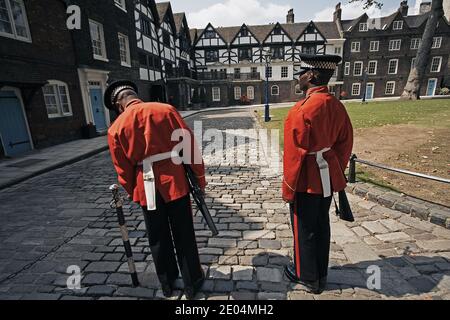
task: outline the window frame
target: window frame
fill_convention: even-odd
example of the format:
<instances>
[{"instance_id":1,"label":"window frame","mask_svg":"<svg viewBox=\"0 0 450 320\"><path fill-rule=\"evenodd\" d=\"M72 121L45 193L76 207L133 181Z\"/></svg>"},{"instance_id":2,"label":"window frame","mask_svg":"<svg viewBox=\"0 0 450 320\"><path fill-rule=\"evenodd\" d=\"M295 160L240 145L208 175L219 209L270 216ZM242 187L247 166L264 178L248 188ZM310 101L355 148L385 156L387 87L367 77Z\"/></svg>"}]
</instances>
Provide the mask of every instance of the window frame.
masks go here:
<instances>
[{"instance_id":1,"label":"window frame","mask_svg":"<svg viewBox=\"0 0 450 320\"><path fill-rule=\"evenodd\" d=\"M246 92L247 90L247 98L250 100L254 100L255 98L255 90L254 86L248 86Z\"/></svg>"},{"instance_id":2,"label":"window frame","mask_svg":"<svg viewBox=\"0 0 450 320\"><path fill-rule=\"evenodd\" d=\"M377 52L379 51L379 47L380 41L378 40L374 41L370 41L369 48L369 52ZM373 43L376 44L376 50L372 50L372 45Z\"/></svg>"},{"instance_id":3,"label":"window frame","mask_svg":"<svg viewBox=\"0 0 450 320\"><path fill-rule=\"evenodd\" d=\"M5 0L7 15L8 13L8 17L11 28L12 33L8 33L3 31L0 31L0 36L16 40L25 42L32 43L32 39L31 32L28 19L26 8L23 0L15 0L18 1L23 15L24 21L24 26L26 33L26 37L21 36L17 34L16 23L15 23L12 11L11 3L9 2L12 0Z\"/></svg>"},{"instance_id":4,"label":"window frame","mask_svg":"<svg viewBox=\"0 0 450 320\"><path fill-rule=\"evenodd\" d=\"M437 49L441 48L442 44L442 36L437 36L439 37L433 37L432 48L430 49ZM439 46L438 46L435 44L439 44Z\"/></svg>"},{"instance_id":5,"label":"window frame","mask_svg":"<svg viewBox=\"0 0 450 320\"><path fill-rule=\"evenodd\" d=\"M390 59L388 63L388 67L387 74L392 75L396 75L398 73L399 59ZM391 62L392 62L395 61L396 63L395 72L393 73L390 72L391 68Z\"/></svg>"},{"instance_id":6,"label":"window frame","mask_svg":"<svg viewBox=\"0 0 450 320\"><path fill-rule=\"evenodd\" d=\"M219 50L217 49L207 49L209 50L205 50L205 63L218 62L219 60ZM208 59L208 54L206 53L210 52L208 53L213 52L214 52L216 57L215 56L214 60Z\"/></svg>"},{"instance_id":7,"label":"window frame","mask_svg":"<svg viewBox=\"0 0 450 320\"><path fill-rule=\"evenodd\" d=\"M378 62L377 60L370 60L369 62L368 60L367 70L367 74L370 75L375 75L377 74L377 70ZM371 63L375 63L374 72L372 73L371 74L370 69Z\"/></svg>"},{"instance_id":8,"label":"window frame","mask_svg":"<svg viewBox=\"0 0 450 320\"><path fill-rule=\"evenodd\" d=\"M221 92L220 87L212 87L212 101L215 102L220 102L221 100ZM217 90L216 92L214 91Z\"/></svg>"},{"instance_id":9,"label":"window frame","mask_svg":"<svg viewBox=\"0 0 450 320\"><path fill-rule=\"evenodd\" d=\"M281 66L281 70L280 75L281 73L281 78L283 78L284 79L289 77L289 67L287 66Z\"/></svg>"},{"instance_id":10,"label":"window frame","mask_svg":"<svg viewBox=\"0 0 450 320\"><path fill-rule=\"evenodd\" d=\"M120 57L121 65L125 67L131 67L131 54L130 49L129 40L128 36L119 32L118 34L119 44L119 53ZM125 41L126 60L127 61L123 61L122 59L121 46L120 38L122 37Z\"/></svg>"},{"instance_id":11,"label":"window frame","mask_svg":"<svg viewBox=\"0 0 450 320\"><path fill-rule=\"evenodd\" d=\"M387 81L385 87L385 95L394 95L395 93L396 86L396 82L394 81ZM392 88L392 92L390 93L387 92L388 86L388 84L393 84Z\"/></svg>"},{"instance_id":12,"label":"window frame","mask_svg":"<svg viewBox=\"0 0 450 320\"><path fill-rule=\"evenodd\" d=\"M115 6L124 11L125 12L127 12L126 7L126 0L114 0L114 2Z\"/></svg>"},{"instance_id":13,"label":"window frame","mask_svg":"<svg viewBox=\"0 0 450 320\"><path fill-rule=\"evenodd\" d=\"M349 76L351 72L351 62L345 62L344 69L344 75Z\"/></svg>"},{"instance_id":14,"label":"window frame","mask_svg":"<svg viewBox=\"0 0 450 320\"><path fill-rule=\"evenodd\" d=\"M91 42L91 46L94 59L108 62L109 61L107 57L106 46L104 32L103 24L91 19L89 19L90 34ZM96 24L99 28L98 32L99 32L101 44L102 55L100 56L96 54L95 54L93 41L91 28L91 24Z\"/></svg>"},{"instance_id":15,"label":"window frame","mask_svg":"<svg viewBox=\"0 0 450 320\"><path fill-rule=\"evenodd\" d=\"M46 109L48 118L51 119L58 118L69 117L73 116L73 111L70 97L69 86L65 82L58 80L47 80L48 83L42 87L42 93L44 98L44 102ZM56 88L52 95L55 97L56 107L58 109L58 113L56 115L55 113L49 114L48 109L48 105L45 98L50 95L44 92L44 88L48 87L50 86L54 89ZM60 87L61 86L65 87L69 112L64 112L61 96Z\"/></svg>"},{"instance_id":16,"label":"window frame","mask_svg":"<svg viewBox=\"0 0 450 320\"><path fill-rule=\"evenodd\" d=\"M412 38L411 40L410 49L413 50L418 50L419 46L420 48L421 40L423 39L419 38Z\"/></svg>"},{"instance_id":17,"label":"window frame","mask_svg":"<svg viewBox=\"0 0 450 320\"><path fill-rule=\"evenodd\" d=\"M274 85L272 86L271 87L271 96L279 96L280 94L280 89L278 85ZM276 89L276 93L274 93L274 89Z\"/></svg>"},{"instance_id":18,"label":"window frame","mask_svg":"<svg viewBox=\"0 0 450 320\"><path fill-rule=\"evenodd\" d=\"M242 96L242 88L239 86L235 86L234 89L234 100L240 100Z\"/></svg>"},{"instance_id":19,"label":"window frame","mask_svg":"<svg viewBox=\"0 0 450 320\"><path fill-rule=\"evenodd\" d=\"M361 83L352 83L351 94L353 96L360 96L361 94ZM356 94L354 93L354 89L357 85L358 89L358 93Z\"/></svg>"},{"instance_id":20,"label":"window frame","mask_svg":"<svg viewBox=\"0 0 450 320\"><path fill-rule=\"evenodd\" d=\"M266 78L272 78L273 76L273 68L272 66L269 66L265 67L265 72Z\"/></svg>"},{"instance_id":21,"label":"window frame","mask_svg":"<svg viewBox=\"0 0 450 320\"><path fill-rule=\"evenodd\" d=\"M353 41L355 42L351 42L351 52L360 52L361 48L361 42L357 41ZM356 48L354 48L354 44L356 47L356 44L358 44L357 49L356 51Z\"/></svg>"},{"instance_id":22,"label":"window frame","mask_svg":"<svg viewBox=\"0 0 450 320\"><path fill-rule=\"evenodd\" d=\"M434 58L433 56L431 61L430 68L430 73L439 73L441 71L443 58L442 56L435 56ZM435 59L439 59L439 63L438 68L436 71L433 71L433 66Z\"/></svg>"},{"instance_id":23,"label":"window frame","mask_svg":"<svg viewBox=\"0 0 450 320\"><path fill-rule=\"evenodd\" d=\"M401 49L402 40L400 39L393 39L389 41L389 51L400 51ZM394 43L398 43L400 45L394 47L393 45Z\"/></svg>"},{"instance_id":24,"label":"window frame","mask_svg":"<svg viewBox=\"0 0 450 320\"><path fill-rule=\"evenodd\" d=\"M355 61L353 67L353 76L362 76L363 74L363 68L364 66L363 61ZM361 72L358 74L356 74L356 64L360 64L361 66Z\"/></svg>"},{"instance_id":25,"label":"window frame","mask_svg":"<svg viewBox=\"0 0 450 320\"><path fill-rule=\"evenodd\" d=\"M397 20L393 21L393 30L397 30L395 31L401 30L403 29L403 25L404 25L402 20ZM398 27L398 25L399 25L401 26ZM397 28L396 26L397 25Z\"/></svg>"},{"instance_id":26,"label":"window frame","mask_svg":"<svg viewBox=\"0 0 450 320\"><path fill-rule=\"evenodd\" d=\"M359 32L368 32L368 23L366 22L364 23L359 23Z\"/></svg>"}]
</instances>

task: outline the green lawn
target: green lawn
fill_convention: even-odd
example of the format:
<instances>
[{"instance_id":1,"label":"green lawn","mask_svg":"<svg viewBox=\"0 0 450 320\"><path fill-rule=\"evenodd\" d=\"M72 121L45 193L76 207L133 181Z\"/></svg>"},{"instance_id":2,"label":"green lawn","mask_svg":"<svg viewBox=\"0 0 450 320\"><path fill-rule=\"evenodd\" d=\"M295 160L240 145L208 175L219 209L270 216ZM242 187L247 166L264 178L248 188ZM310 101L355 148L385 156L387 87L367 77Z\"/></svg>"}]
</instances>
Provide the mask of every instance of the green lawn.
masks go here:
<instances>
[{"instance_id":1,"label":"green lawn","mask_svg":"<svg viewBox=\"0 0 450 320\"><path fill-rule=\"evenodd\" d=\"M376 127L391 124L391 125L400 124L413 124L421 126L440 127L450 128L450 99L436 99L434 100L406 101L376 101L363 104L356 102L349 102L345 103L347 109L355 129L361 128ZM273 129L280 129L280 136L282 146L283 144L283 133L284 121L288 111L291 108L281 108L279 109L272 109L273 120L269 123L261 122L266 128ZM259 110L259 114L262 115L263 111Z\"/></svg>"}]
</instances>

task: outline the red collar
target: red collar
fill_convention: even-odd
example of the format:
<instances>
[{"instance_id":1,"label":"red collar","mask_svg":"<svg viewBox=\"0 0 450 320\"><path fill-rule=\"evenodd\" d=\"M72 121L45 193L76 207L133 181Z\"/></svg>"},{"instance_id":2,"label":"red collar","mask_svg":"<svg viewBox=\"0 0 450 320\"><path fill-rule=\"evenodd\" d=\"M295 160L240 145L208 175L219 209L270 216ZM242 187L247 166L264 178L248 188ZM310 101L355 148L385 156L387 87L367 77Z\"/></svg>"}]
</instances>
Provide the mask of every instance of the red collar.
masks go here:
<instances>
[{"instance_id":1,"label":"red collar","mask_svg":"<svg viewBox=\"0 0 450 320\"><path fill-rule=\"evenodd\" d=\"M311 95L311 94L320 93L328 93L328 87L326 86L317 86L319 87L315 87L308 89L308 90L306 94L307 97Z\"/></svg>"},{"instance_id":2,"label":"red collar","mask_svg":"<svg viewBox=\"0 0 450 320\"><path fill-rule=\"evenodd\" d=\"M143 101L139 99L135 99L131 100L126 106L125 109L126 109L131 106L139 103L142 103Z\"/></svg>"}]
</instances>

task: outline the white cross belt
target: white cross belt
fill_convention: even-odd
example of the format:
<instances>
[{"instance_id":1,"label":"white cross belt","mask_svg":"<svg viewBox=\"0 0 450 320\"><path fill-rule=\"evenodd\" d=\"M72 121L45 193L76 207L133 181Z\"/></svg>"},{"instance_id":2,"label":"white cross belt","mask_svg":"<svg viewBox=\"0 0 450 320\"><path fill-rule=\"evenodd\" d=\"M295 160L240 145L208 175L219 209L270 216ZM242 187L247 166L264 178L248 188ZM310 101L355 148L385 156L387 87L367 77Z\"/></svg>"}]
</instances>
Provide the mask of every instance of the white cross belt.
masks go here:
<instances>
[{"instance_id":1,"label":"white cross belt","mask_svg":"<svg viewBox=\"0 0 450 320\"><path fill-rule=\"evenodd\" d=\"M331 150L331 148L325 148L317 152L313 152L306 154L309 155L315 155L316 157L316 161L318 165L320 172L322 186L324 197L325 198L329 197L332 195L331 186L331 181L330 177L329 166L326 160L324 159L323 154L326 152Z\"/></svg>"},{"instance_id":2,"label":"white cross belt","mask_svg":"<svg viewBox=\"0 0 450 320\"><path fill-rule=\"evenodd\" d=\"M155 178L153 168L153 163L169 159L179 158L179 154L174 151L171 152L161 153L149 157L143 160L139 165L143 164L143 172L144 188L146 197L147 205L147 210L151 211L156 210L156 193Z\"/></svg>"}]
</instances>

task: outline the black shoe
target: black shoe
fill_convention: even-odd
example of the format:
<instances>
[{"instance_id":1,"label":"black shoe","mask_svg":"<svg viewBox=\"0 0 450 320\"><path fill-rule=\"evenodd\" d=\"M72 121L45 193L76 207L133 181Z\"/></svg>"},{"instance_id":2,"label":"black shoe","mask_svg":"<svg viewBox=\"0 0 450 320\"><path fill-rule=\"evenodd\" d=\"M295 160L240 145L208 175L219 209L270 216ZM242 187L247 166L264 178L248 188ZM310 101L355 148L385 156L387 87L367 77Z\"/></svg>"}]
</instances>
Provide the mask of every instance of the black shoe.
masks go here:
<instances>
[{"instance_id":1,"label":"black shoe","mask_svg":"<svg viewBox=\"0 0 450 320\"><path fill-rule=\"evenodd\" d=\"M319 279L319 289L320 293L321 293L326 290L327 284L327 278L326 276Z\"/></svg>"},{"instance_id":2,"label":"black shoe","mask_svg":"<svg viewBox=\"0 0 450 320\"><path fill-rule=\"evenodd\" d=\"M321 293L319 289L319 281L308 281L300 280L297 276L295 271L295 267L291 264L286 266L285 267L284 271L289 280L298 284L302 285L308 293L316 294L320 294Z\"/></svg>"},{"instance_id":3,"label":"black shoe","mask_svg":"<svg viewBox=\"0 0 450 320\"><path fill-rule=\"evenodd\" d=\"M199 290L202 288L205 279L205 275L202 269L202 277L198 280L196 281L194 285L190 286L186 286L184 290L187 299L190 300L194 299Z\"/></svg>"},{"instance_id":4,"label":"black shoe","mask_svg":"<svg viewBox=\"0 0 450 320\"><path fill-rule=\"evenodd\" d=\"M171 297L173 293L173 287L171 285L167 284L163 284L161 285L162 289L163 295L167 298Z\"/></svg>"}]
</instances>

